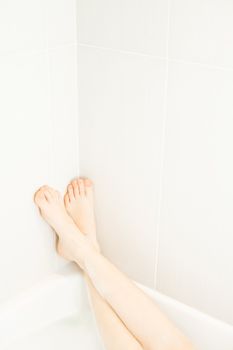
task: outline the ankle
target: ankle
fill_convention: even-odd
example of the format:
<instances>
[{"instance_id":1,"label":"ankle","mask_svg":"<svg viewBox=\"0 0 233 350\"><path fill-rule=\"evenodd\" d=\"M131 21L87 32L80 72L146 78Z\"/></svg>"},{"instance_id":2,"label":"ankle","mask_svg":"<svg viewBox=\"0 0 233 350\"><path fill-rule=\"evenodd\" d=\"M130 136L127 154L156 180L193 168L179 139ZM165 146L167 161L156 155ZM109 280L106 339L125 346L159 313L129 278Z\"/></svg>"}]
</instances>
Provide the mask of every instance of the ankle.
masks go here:
<instances>
[{"instance_id":1,"label":"ankle","mask_svg":"<svg viewBox=\"0 0 233 350\"><path fill-rule=\"evenodd\" d=\"M90 244L89 244L85 252L85 254L83 260L83 267L82 267L85 273L88 275L88 267L92 261L96 259L96 257L100 256L101 255L99 246L92 243Z\"/></svg>"}]
</instances>

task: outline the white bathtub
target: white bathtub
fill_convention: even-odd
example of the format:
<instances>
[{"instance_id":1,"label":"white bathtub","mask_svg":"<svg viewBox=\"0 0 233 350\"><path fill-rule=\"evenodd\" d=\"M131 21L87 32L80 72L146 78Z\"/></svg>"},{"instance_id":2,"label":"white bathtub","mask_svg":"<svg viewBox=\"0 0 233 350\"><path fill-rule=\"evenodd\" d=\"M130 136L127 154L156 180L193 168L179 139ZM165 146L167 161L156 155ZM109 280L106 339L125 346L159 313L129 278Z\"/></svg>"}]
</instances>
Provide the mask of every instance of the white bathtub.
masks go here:
<instances>
[{"instance_id":1,"label":"white bathtub","mask_svg":"<svg viewBox=\"0 0 233 350\"><path fill-rule=\"evenodd\" d=\"M25 293L0 307L0 349L3 350L64 350L78 350L99 350L103 349L88 302L86 290L82 276L71 264L67 269L57 274L53 275L47 280L31 289ZM233 350L233 327L206 315L161 294L139 285L143 289L157 301L161 307L168 315L193 341L199 350Z\"/></svg>"}]
</instances>

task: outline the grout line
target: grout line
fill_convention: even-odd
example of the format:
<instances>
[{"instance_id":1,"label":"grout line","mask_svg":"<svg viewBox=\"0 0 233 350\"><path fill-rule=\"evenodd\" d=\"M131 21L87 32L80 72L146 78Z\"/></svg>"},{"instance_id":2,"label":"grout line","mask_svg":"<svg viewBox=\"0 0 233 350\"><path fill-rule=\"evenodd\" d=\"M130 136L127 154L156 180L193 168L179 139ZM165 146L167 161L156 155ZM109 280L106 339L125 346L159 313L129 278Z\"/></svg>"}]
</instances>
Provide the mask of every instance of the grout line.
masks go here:
<instances>
[{"instance_id":1,"label":"grout line","mask_svg":"<svg viewBox=\"0 0 233 350\"><path fill-rule=\"evenodd\" d=\"M9 51L11 52L0 53L0 59L6 57L29 56L40 55L47 54L48 50L48 48L46 47L42 49L25 50Z\"/></svg>"},{"instance_id":2,"label":"grout line","mask_svg":"<svg viewBox=\"0 0 233 350\"><path fill-rule=\"evenodd\" d=\"M168 84L169 62L168 56L169 58L169 45L170 23L170 0L167 0L168 4L168 11L167 28L166 51L166 64L165 71L164 90L163 113L162 137L161 140L161 158L160 168L159 191L158 205L157 220L157 224L155 244L155 254L154 277L154 288L156 291L157 287L158 267L159 261L160 234L160 226L161 208L163 184L164 163L165 143L165 136L167 121L167 106Z\"/></svg>"},{"instance_id":3,"label":"grout line","mask_svg":"<svg viewBox=\"0 0 233 350\"><path fill-rule=\"evenodd\" d=\"M80 170L80 157L79 138L79 94L78 75L78 52L79 54L78 48L79 50L78 44L75 45L75 89L77 96L77 100L75 104L76 108L75 109L75 116L76 114L75 123L75 131L76 129L75 136L76 140L75 141L76 153L76 158L75 169L76 173L75 176L79 176ZM74 13L75 19L75 33L76 43L77 43L78 39L78 14L77 1L75 1L75 11L74 9L75 15Z\"/></svg>"},{"instance_id":4,"label":"grout line","mask_svg":"<svg viewBox=\"0 0 233 350\"><path fill-rule=\"evenodd\" d=\"M57 45L53 46L49 46L48 44L48 40L45 48L37 49L26 49L11 51L3 53L0 52L0 60L2 56L3 57L20 56L26 56L41 55L46 54L51 51L59 49L73 47L79 45L75 42L72 42L64 44Z\"/></svg>"},{"instance_id":5,"label":"grout line","mask_svg":"<svg viewBox=\"0 0 233 350\"><path fill-rule=\"evenodd\" d=\"M47 52L53 51L59 49L71 47L77 47L77 46L103 50L106 51L123 54L128 55L132 55L151 58L152 59L165 60L169 62L174 63L200 66L205 67L211 69L221 70L231 72L233 71L233 68L229 66L230 67L224 66L226 67L220 65L210 64L202 62L185 60L178 58L167 58L167 57L137 52L121 50L119 49L109 48L102 46L88 44L82 43L77 43L77 41L68 43L51 46L47 46L46 48L36 49L25 49L6 52L0 52L0 60L2 56L3 57L20 56L38 55L43 54L47 54Z\"/></svg>"},{"instance_id":6,"label":"grout line","mask_svg":"<svg viewBox=\"0 0 233 350\"><path fill-rule=\"evenodd\" d=\"M212 64L205 63L203 62L183 60L182 59L168 58L168 61L172 63L176 63L180 64L191 65L201 66L210 69L220 70L229 71L233 71L233 68L229 67L220 66Z\"/></svg>"},{"instance_id":7,"label":"grout line","mask_svg":"<svg viewBox=\"0 0 233 350\"><path fill-rule=\"evenodd\" d=\"M98 49L115 53L119 53L129 55L139 56L158 59L160 60L164 60L166 58L162 56L160 56L149 54L143 53L135 51L130 51L107 47L95 45L88 44L82 43L78 43L78 45L82 47L86 47L96 49Z\"/></svg>"},{"instance_id":8,"label":"grout line","mask_svg":"<svg viewBox=\"0 0 233 350\"><path fill-rule=\"evenodd\" d=\"M48 84L48 94L49 122L50 136L51 134L49 145L49 166L48 173L49 171L48 177L49 177L48 181L53 184L53 169L53 162L54 142L54 131L53 129L54 123L52 111L52 98L51 77L51 71L50 60L49 43L49 39L47 34L46 39L46 51L45 49L47 60L47 64ZM48 5L46 8L46 31L48 34ZM43 51L39 52L43 54Z\"/></svg>"},{"instance_id":9,"label":"grout line","mask_svg":"<svg viewBox=\"0 0 233 350\"><path fill-rule=\"evenodd\" d=\"M51 46L49 46L48 50L51 51L64 48L76 47L78 44L75 42L67 42L69 43L62 44Z\"/></svg>"},{"instance_id":10,"label":"grout line","mask_svg":"<svg viewBox=\"0 0 233 350\"><path fill-rule=\"evenodd\" d=\"M54 119L52 111L52 97L51 76L51 63L50 59L49 42L49 38L47 34L46 39L46 49L39 52L39 54L46 54L47 64L47 73L48 95L48 104L49 126L49 131L50 135L48 149L49 160L48 167L48 183L51 183L53 187L54 173L54 161L53 163L54 156L53 158L54 152ZM52 264L56 271L59 267L59 263L58 259L53 259ZM46 31L48 34L48 4L46 7ZM38 54L35 50L32 54ZM54 240L54 245L55 243L55 235L53 238Z\"/></svg>"},{"instance_id":11,"label":"grout line","mask_svg":"<svg viewBox=\"0 0 233 350\"><path fill-rule=\"evenodd\" d=\"M96 45L82 43L78 43L77 45L83 47L91 48L96 49L112 52L117 53L128 55L132 55L136 56L147 57L152 59L165 60L169 62L175 63L186 64L201 66L212 69L228 71L233 71L233 68L229 67L226 66L226 67L218 65L195 61L184 60L177 58L170 58L166 55L167 56L158 56L156 55L143 53L135 51L130 51L112 48Z\"/></svg>"}]
</instances>

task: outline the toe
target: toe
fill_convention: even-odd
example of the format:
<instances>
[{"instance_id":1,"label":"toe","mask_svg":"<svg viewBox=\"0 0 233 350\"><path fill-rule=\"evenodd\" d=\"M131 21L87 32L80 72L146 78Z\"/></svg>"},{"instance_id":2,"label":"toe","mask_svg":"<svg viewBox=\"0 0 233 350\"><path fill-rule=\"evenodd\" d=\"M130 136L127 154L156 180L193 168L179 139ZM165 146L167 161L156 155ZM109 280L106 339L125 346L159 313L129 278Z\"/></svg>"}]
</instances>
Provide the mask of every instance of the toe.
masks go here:
<instances>
[{"instance_id":1,"label":"toe","mask_svg":"<svg viewBox=\"0 0 233 350\"><path fill-rule=\"evenodd\" d=\"M87 196L92 197L93 195L93 184L91 180L89 179L85 179L84 183L85 185L85 192Z\"/></svg>"},{"instance_id":2,"label":"toe","mask_svg":"<svg viewBox=\"0 0 233 350\"><path fill-rule=\"evenodd\" d=\"M50 202L53 200L58 200L60 197L60 193L54 189L48 186L43 186L42 189L44 192L44 194L47 200Z\"/></svg>"},{"instance_id":3,"label":"toe","mask_svg":"<svg viewBox=\"0 0 233 350\"><path fill-rule=\"evenodd\" d=\"M49 190L49 191L54 199L59 199L61 196L60 192L50 187Z\"/></svg>"},{"instance_id":4,"label":"toe","mask_svg":"<svg viewBox=\"0 0 233 350\"><path fill-rule=\"evenodd\" d=\"M64 202L66 208L68 206L70 202L68 193L66 193L64 197Z\"/></svg>"},{"instance_id":5,"label":"toe","mask_svg":"<svg viewBox=\"0 0 233 350\"><path fill-rule=\"evenodd\" d=\"M80 195L79 188L77 180L73 180L71 183L72 187L73 185L73 190L75 198L77 199L79 196Z\"/></svg>"},{"instance_id":6,"label":"toe","mask_svg":"<svg viewBox=\"0 0 233 350\"><path fill-rule=\"evenodd\" d=\"M84 183L83 179L79 178L78 180L79 192L81 196L84 196L85 194L85 190Z\"/></svg>"},{"instance_id":7,"label":"toe","mask_svg":"<svg viewBox=\"0 0 233 350\"><path fill-rule=\"evenodd\" d=\"M45 191L44 189L44 195L48 202L51 202L53 199L53 197L50 191L46 189Z\"/></svg>"},{"instance_id":8,"label":"toe","mask_svg":"<svg viewBox=\"0 0 233 350\"><path fill-rule=\"evenodd\" d=\"M44 190L41 188L35 193L34 198L34 200L35 204L39 207L45 203L47 202L47 200L44 194Z\"/></svg>"},{"instance_id":9,"label":"toe","mask_svg":"<svg viewBox=\"0 0 233 350\"><path fill-rule=\"evenodd\" d=\"M90 179L86 178L85 181L85 186L88 187L92 187L93 185L92 181Z\"/></svg>"},{"instance_id":10,"label":"toe","mask_svg":"<svg viewBox=\"0 0 233 350\"><path fill-rule=\"evenodd\" d=\"M71 201L75 199L74 194L73 187L70 183L67 188L69 199Z\"/></svg>"}]
</instances>

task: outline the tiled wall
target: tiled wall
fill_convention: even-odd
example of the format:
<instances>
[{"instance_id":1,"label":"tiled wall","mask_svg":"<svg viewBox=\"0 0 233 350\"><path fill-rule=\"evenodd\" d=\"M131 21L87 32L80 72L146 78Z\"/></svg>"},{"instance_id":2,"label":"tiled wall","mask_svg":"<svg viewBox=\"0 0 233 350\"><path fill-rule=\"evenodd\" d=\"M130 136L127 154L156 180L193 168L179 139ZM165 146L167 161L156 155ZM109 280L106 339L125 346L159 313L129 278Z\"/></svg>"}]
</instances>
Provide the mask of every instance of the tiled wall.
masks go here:
<instances>
[{"instance_id":1,"label":"tiled wall","mask_svg":"<svg viewBox=\"0 0 233 350\"><path fill-rule=\"evenodd\" d=\"M57 259L54 248L54 236L41 220L33 203L33 193L40 185L47 183L63 190L66 181L77 172L77 119L76 38L75 1L71 0L10 0L0 2L0 157L1 161L0 238L0 301L11 296L42 278L62 265L64 261Z\"/></svg>"},{"instance_id":2,"label":"tiled wall","mask_svg":"<svg viewBox=\"0 0 233 350\"><path fill-rule=\"evenodd\" d=\"M232 160L233 138L233 2L229 0L78 0L78 69L80 126L80 165L82 174L93 178L96 184L96 200L99 236L105 254L130 276L172 297L228 322L233 323L233 222L232 218L233 204L233 171Z\"/></svg>"}]
</instances>

